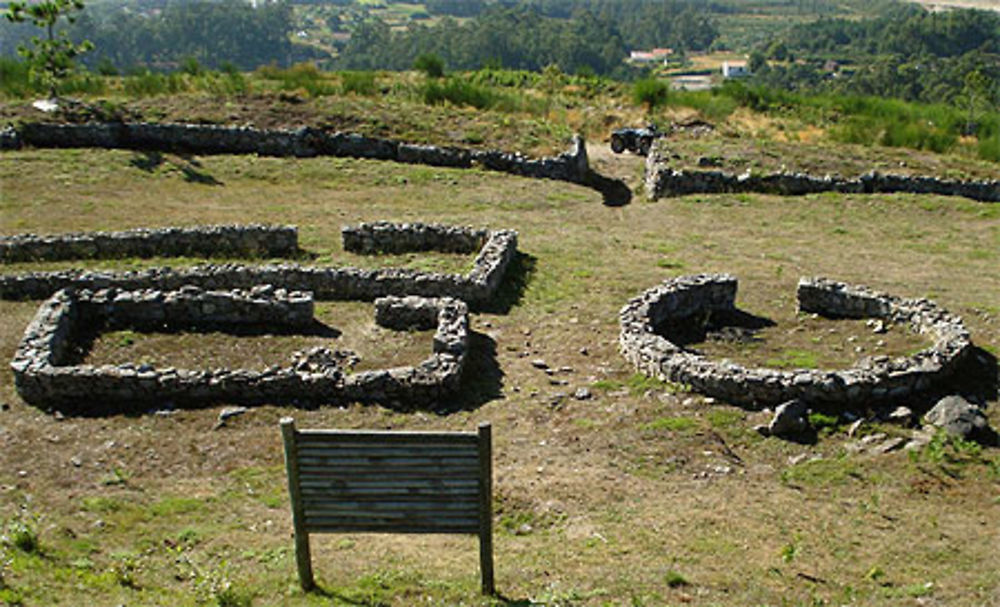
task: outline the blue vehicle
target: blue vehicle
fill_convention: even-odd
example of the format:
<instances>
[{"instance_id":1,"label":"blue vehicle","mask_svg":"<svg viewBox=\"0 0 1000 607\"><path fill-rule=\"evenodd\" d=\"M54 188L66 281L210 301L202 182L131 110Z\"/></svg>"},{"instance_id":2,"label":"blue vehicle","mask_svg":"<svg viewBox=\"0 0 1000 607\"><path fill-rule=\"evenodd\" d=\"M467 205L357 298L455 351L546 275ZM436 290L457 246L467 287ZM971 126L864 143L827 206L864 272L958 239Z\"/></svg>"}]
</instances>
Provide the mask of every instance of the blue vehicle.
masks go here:
<instances>
[{"instance_id":1,"label":"blue vehicle","mask_svg":"<svg viewBox=\"0 0 1000 607\"><path fill-rule=\"evenodd\" d=\"M655 139L662 137L665 133L658 130L655 124L651 124L643 128L625 128L617 129L612 132L610 144L613 152L619 154L626 150L631 151L642 156L647 156Z\"/></svg>"}]
</instances>

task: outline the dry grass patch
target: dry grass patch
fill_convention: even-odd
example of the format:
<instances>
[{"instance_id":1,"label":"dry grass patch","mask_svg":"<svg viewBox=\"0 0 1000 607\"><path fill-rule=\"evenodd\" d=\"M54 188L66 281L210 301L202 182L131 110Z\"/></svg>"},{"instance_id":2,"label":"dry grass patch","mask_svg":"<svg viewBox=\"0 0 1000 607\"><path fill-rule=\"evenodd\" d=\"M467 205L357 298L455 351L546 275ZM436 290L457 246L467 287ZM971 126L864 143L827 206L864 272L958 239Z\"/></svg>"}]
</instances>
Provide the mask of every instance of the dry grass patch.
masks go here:
<instances>
[{"instance_id":1,"label":"dry grass patch","mask_svg":"<svg viewBox=\"0 0 1000 607\"><path fill-rule=\"evenodd\" d=\"M775 324L755 330L738 325L712 327L704 341L687 345L710 357L729 359L744 366L783 368L839 369L855 365L861 358L877 356L899 357L912 355L932 345L929 339L902 326L879 322L875 324L862 320L827 319L817 315L791 314L793 306L786 306L782 318L767 318L766 312L757 318Z\"/></svg>"},{"instance_id":2,"label":"dry grass patch","mask_svg":"<svg viewBox=\"0 0 1000 607\"><path fill-rule=\"evenodd\" d=\"M352 368L357 371L417 364L431 354L433 331L394 331L375 325L373 304L357 302L316 303L316 325L308 334L274 334L265 326L241 335L215 331L200 331L192 330L167 333L148 333L125 330L102 333L95 340L83 362L94 365L131 363L190 369L207 369L221 366L261 371L272 366L288 366L295 352L315 347L352 351L360 357L360 362Z\"/></svg>"}]
</instances>

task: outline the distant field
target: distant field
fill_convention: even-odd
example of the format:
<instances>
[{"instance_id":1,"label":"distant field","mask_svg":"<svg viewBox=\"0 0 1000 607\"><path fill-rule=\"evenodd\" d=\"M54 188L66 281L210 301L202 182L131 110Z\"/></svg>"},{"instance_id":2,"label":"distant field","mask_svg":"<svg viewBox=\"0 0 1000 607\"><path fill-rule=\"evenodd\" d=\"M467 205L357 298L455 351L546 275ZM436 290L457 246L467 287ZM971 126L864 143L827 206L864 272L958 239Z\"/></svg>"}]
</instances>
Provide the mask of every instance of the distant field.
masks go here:
<instances>
[{"instance_id":1,"label":"distant field","mask_svg":"<svg viewBox=\"0 0 1000 607\"><path fill-rule=\"evenodd\" d=\"M1000 11L1000 0L909 0L912 2L920 4L932 10L939 10L955 8L962 8Z\"/></svg>"}]
</instances>

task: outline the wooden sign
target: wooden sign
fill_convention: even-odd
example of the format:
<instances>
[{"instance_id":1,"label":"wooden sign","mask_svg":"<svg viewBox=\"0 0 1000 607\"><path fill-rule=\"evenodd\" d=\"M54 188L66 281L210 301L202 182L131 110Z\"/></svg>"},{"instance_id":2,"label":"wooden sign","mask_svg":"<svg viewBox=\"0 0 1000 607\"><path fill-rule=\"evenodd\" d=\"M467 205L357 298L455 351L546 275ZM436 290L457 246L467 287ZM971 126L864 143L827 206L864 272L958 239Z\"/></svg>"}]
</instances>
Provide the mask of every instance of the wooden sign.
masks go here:
<instances>
[{"instance_id":1,"label":"wooden sign","mask_svg":"<svg viewBox=\"0 0 1000 607\"><path fill-rule=\"evenodd\" d=\"M292 418L282 418L281 423L294 526L297 565L302 588L307 591L315 587L311 563L309 534L348 532L477 534L480 539L480 562L483 594L495 595L492 550L492 504L491 425L481 424L477 433L296 430Z\"/></svg>"}]
</instances>

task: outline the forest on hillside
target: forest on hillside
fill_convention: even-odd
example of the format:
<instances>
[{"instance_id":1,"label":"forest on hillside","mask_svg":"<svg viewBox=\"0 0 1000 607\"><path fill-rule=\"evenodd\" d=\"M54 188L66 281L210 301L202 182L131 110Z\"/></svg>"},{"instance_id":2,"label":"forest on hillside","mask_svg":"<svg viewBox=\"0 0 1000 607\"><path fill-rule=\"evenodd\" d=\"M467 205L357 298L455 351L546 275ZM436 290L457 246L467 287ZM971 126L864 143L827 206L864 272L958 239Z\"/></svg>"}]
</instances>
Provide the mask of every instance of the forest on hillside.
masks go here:
<instances>
[{"instance_id":1,"label":"forest on hillside","mask_svg":"<svg viewBox=\"0 0 1000 607\"><path fill-rule=\"evenodd\" d=\"M954 102L974 89L978 104L1000 105L1000 13L970 10L929 12L917 6L885 0L597 0L427 0L420 4L343 0L261 2L257 7L242 0L142 0L126 2L110 0L88 5L67 31L72 39L93 41L94 50L81 58L86 67L103 74L165 72L188 66L248 71L264 65L283 67L306 61L334 70L407 70L420 57L431 57L449 71L500 68L539 71L551 66L566 74L598 75L626 81L643 78L649 73L625 62L630 50L668 47L680 58L728 46L721 33L746 22L763 23L774 32L755 48L727 48L749 53L754 84L792 91L885 96L924 102ZM36 32L30 25L9 23L0 21L0 55L9 57ZM315 42L315 26L335 35L327 45Z\"/></svg>"},{"instance_id":2,"label":"forest on hillside","mask_svg":"<svg viewBox=\"0 0 1000 607\"><path fill-rule=\"evenodd\" d=\"M923 102L950 102L970 88L982 88L981 95L994 105L1000 104L1000 13L971 10L929 12L915 6L904 6L880 18L859 21L844 19L820 19L812 23L795 27L769 44L753 51L750 62L757 83L773 87L795 90L884 96Z\"/></svg>"}]
</instances>

